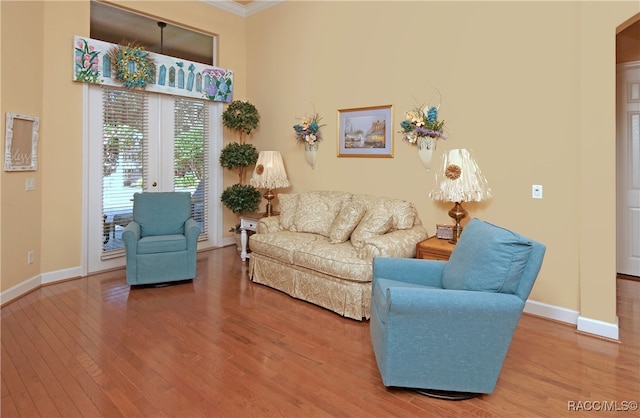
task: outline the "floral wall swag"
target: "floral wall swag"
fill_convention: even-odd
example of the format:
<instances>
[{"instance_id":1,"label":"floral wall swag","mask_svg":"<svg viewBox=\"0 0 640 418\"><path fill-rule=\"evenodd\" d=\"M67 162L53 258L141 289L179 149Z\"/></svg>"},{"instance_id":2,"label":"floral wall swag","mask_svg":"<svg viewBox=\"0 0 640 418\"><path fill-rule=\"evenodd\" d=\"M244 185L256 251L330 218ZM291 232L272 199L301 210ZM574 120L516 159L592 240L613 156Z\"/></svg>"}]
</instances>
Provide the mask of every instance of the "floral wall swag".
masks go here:
<instances>
[{"instance_id":1,"label":"floral wall swag","mask_svg":"<svg viewBox=\"0 0 640 418\"><path fill-rule=\"evenodd\" d=\"M325 125L320 123L322 117L316 112L311 116L302 118L300 123L293 126L295 133L296 141L312 145L318 143L322 138L320 128Z\"/></svg>"},{"instance_id":2,"label":"floral wall swag","mask_svg":"<svg viewBox=\"0 0 640 418\"><path fill-rule=\"evenodd\" d=\"M198 63L190 62L168 56L147 51L142 47L134 44L118 45L98 40L74 36L74 69L73 80L79 82L144 89L148 91L229 103L233 100L233 71Z\"/></svg>"}]
</instances>

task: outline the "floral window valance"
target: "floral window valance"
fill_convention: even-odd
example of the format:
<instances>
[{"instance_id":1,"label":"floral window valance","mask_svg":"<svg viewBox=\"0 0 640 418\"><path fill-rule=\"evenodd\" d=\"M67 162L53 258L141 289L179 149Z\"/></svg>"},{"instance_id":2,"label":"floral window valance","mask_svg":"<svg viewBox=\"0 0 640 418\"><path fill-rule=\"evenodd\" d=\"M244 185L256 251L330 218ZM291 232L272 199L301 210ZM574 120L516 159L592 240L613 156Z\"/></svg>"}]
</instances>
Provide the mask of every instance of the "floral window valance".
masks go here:
<instances>
[{"instance_id":1,"label":"floral window valance","mask_svg":"<svg viewBox=\"0 0 640 418\"><path fill-rule=\"evenodd\" d=\"M213 101L228 102L233 101L233 71L150 52L136 45L118 45L98 40L74 36L74 81L142 89L149 91L188 97L203 98Z\"/></svg>"}]
</instances>

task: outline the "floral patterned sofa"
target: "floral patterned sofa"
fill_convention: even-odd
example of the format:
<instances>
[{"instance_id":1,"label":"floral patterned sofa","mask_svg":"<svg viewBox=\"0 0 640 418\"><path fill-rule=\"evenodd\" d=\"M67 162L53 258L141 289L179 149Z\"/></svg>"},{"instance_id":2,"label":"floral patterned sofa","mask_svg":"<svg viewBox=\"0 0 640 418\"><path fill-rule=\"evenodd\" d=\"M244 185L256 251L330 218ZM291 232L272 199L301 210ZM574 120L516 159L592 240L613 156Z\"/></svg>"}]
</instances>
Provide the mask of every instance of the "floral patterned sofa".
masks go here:
<instances>
[{"instance_id":1,"label":"floral patterned sofa","mask_svg":"<svg viewBox=\"0 0 640 418\"><path fill-rule=\"evenodd\" d=\"M346 317L360 320L370 318L370 310L372 275L372 261L374 257L414 257L417 243L426 238L427 234L413 204L402 200L336 191L318 191L301 193L279 194L280 215L260 219L255 234L250 237L249 244L251 251L249 274L252 281L280 290L292 296L326 308Z\"/></svg>"}]
</instances>

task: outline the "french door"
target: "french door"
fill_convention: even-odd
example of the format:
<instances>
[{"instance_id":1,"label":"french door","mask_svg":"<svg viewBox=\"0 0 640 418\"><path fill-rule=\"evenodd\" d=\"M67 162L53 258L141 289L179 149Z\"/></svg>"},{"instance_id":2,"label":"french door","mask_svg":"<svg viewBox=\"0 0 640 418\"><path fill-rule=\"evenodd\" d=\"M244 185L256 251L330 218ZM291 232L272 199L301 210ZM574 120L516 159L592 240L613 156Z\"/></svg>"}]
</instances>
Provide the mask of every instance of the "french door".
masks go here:
<instances>
[{"instance_id":1,"label":"french door","mask_svg":"<svg viewBox=\"0 0 640 418\"><path fill-rule=\"evenodd\" d=\"M216 246L221 238L220 228L221 220L219 199L211 199L211 196L219 196L221 187L220 169L213 151L221 148L220 114L222 105L208 101L140 91L91 85L87 87L85 98L85 150L85 180L86 217L85 222L85 272L90 273L123 266L125 262L122 231L132 218L134 192L187 191L192 195L192 215L202 228L198 247Z\"/></svg>"}]
</instances>

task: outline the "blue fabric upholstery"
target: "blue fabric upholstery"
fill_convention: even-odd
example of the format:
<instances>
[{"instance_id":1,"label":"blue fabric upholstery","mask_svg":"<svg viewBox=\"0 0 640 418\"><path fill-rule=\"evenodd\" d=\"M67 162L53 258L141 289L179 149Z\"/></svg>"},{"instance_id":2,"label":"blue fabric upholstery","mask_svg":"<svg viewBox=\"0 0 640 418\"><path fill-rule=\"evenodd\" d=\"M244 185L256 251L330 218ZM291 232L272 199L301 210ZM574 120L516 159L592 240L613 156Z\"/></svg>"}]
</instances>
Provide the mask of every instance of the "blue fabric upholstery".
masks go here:
<instances>
[{"instance_id":1,"label":"blue fabric upholstery","mask_svg":"<svg viewBox=\"0 0 640 418\"><path fill-rule=\"evenodd\" d=\"M196 270L196 260L197 240L201 231L196 221L190 217L191 211L191 195L187 192L162 192L158 193L134 193L133 221L128 224L122 235L125 245L127 283L131 285L161 283L195 278Z\"/></svg>"},{"instance_id":2,"label":"blue fabric upholstery","mask_svg":"<svg viewBox=\"0 0 640 418\"><path fill-rule=\"evenodd\" d=\"M494 251L500 252L508 231L474 218L465 228L458 245L467 241L481 243L487 250L477 248L477 253L468 253L465 248L456 246L449 261L390 258L375 258L373 262L373 276L370 329L372 343L378 367L385 386L463 392L492 393L513 335L526 301L540 269L545 251L545 245L515 234L518 247L523 239L529 249L525 265L514 270L519 272L509 293L505 288L495 289L495 273L484 257ZM485 291L445 288L444 283L445 273L453 261L467 265L455 270L469 273L475 266L492 285ZM501 274L505 273L503 254L495 261ZM511 258L516 259L521 255L518 249ZM483 276L478 275L474 280L481 284ZM466 257L454 257L459 250Z\"/></svg>"},{"instance_id":3,"label":"blue fabric upholstery","mask_svg":"<svg viewBox=\"0 0 640 418\"><path fill-rule=\"evenodd\" d=\"M472 219L465 228L466 234L462 234L445 268L443 276L443 287L449 289L486 291L508 293L514 293L517 287L518 281L528 261L532 246L531 240L516 233L477 219Z\"/></svg>"}]
</instances>

